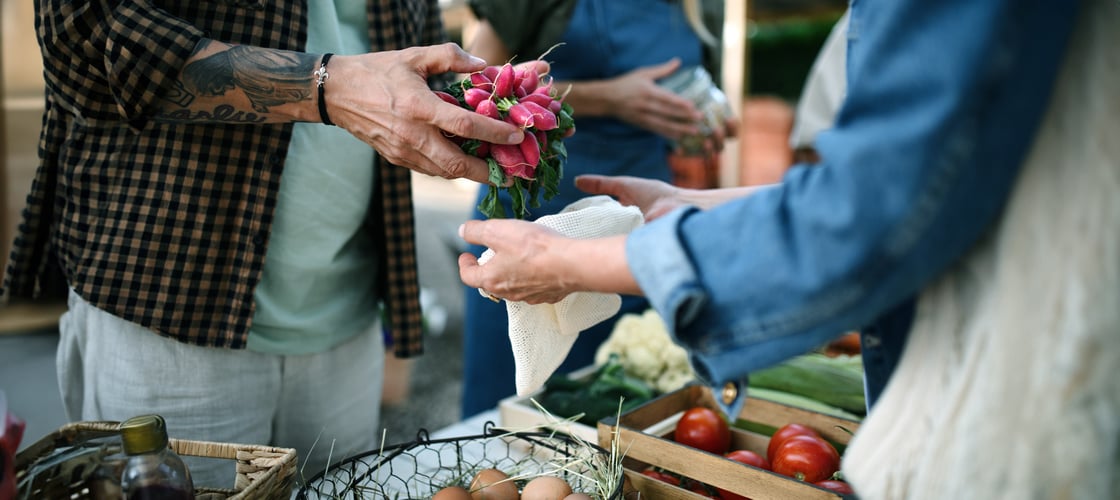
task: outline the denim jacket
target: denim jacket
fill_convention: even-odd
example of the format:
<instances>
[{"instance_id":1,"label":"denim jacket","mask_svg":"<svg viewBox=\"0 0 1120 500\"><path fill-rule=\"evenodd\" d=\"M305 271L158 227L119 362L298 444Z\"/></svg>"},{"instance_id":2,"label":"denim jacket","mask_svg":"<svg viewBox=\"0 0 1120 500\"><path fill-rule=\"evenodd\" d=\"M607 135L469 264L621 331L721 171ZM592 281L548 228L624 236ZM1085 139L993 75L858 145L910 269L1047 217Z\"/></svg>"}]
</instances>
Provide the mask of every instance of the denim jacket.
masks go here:
<instances>
[{"instance_id":1,"label":"denim jacket","mask_svg":"<svg viewBox=\"0 0 1120 500\"><path fill-rule=\"evenodd\" d=\"M869 406L882 389L904 347L914 297L969 250L997 222L1048 101L1077 7L1068 1L956 0L859 0L851 4L847 63L848 95L833 129L820 134L815 145L824 161L817 166L795 165L778 185L706 211L685 207L639 228L628 237L627 256L633 275L678 342L689 349L698 378L716 388L738 383L736 397L723 401L729 414L738 414L747 374L813 349L854 328L864 332L864 358Z\"/></svg>"}]
</instances>

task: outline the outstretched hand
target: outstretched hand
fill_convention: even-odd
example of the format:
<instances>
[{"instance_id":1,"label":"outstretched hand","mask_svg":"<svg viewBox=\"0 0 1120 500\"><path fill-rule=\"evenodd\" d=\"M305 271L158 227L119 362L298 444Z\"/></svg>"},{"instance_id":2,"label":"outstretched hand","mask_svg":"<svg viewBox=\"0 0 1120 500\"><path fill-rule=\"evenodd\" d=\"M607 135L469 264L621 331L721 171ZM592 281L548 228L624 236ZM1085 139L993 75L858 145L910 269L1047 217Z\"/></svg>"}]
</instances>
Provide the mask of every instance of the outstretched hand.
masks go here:
<instances>
[{"instance_id":1,"label":"outstretched hand","mask_svg":"<svg viewBox=\"0 0 1120 500\"><path fill-rule=\"evenodd\" d=\"M630 176L613 176L593 175L589 174L575 177L575 186L582 191L595 195L608 195L618 200L621 204L639 207L647 221L653 220L681 206L688 204L682 195L685 190L662 181Z\"/></svg>"}]
</instances>

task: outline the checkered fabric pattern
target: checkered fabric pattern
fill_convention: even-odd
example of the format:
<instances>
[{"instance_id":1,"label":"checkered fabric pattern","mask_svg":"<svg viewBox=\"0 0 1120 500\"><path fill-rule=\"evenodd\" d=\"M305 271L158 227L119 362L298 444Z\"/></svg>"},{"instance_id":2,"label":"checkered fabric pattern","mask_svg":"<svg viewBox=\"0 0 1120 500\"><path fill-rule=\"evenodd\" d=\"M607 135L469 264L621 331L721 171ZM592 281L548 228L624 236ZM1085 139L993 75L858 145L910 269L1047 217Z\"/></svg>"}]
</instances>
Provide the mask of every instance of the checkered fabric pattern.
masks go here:
<instances>
[{"instance_id":1,"label":"checkered fabric pattern","mask_svg":"<svg viewBox=\"0 0 1120 500\"><path fill-rule=\"evenodd\" d=\"M35 3L46 81L46 105L39 147L41 159L12 251L2 293L3 299L36 297L68 285L96 307L184 342L215 347L244 348L254 310L253 291L260 279L284 160L291 135L291 125L186 125L149 121L159 93L170 86L200 39L300 51L306 40L304 1L152 1L111 2L48 0ZM382 294L395 354L406 357L422 353L422 333L409 170L382 162L369 223L382 245ZM380 51L445 41L437 0L368 0L371 50Z\"/></svg>"}]
</instances>

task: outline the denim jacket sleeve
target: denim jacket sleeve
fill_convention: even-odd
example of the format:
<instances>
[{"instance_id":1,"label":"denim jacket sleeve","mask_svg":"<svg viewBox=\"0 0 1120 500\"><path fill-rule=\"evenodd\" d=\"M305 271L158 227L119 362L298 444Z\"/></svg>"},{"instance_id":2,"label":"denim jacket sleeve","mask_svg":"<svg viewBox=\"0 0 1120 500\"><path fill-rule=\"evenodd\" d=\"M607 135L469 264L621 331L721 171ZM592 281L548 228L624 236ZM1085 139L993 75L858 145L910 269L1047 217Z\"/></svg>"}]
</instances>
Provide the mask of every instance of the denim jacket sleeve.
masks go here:
<instances>
[{"instance_id":1,"label":"denim jacket sleeve","mask_svg":"<svg viewBox=\"0 0 1120 500\"><path fill-rule=\"evenodd\" d=\"M1075 4L1061 1L886 0L853 2L850 15L848 65L849 92L833 129L820 135L816 145L824 164L790 168L780 185L706 211L683 208L634 231L627 241L627 257L635 278L678 342L688 348L700 379L718 387L729 381L741 381L750 372L818 347L839 334L868 324L918 291L963 255L998 218L1046 105L1075 13Z\"/></svg>"}]
</instances>

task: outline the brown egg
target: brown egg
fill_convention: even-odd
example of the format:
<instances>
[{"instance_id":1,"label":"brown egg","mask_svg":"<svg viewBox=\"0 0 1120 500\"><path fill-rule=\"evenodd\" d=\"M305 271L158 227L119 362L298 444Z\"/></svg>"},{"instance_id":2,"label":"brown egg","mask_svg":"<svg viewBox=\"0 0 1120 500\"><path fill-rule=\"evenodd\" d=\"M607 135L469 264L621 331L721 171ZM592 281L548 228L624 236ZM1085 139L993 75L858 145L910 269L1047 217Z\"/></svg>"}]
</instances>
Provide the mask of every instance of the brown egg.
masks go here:
<instances>
[{"instance_id":1,"label":"brown egg","mask_svg":"<svg viewBox=\"0 0 1120 500\"><path fill-rule=\"evenodd\" d=\"M540 476L533 479L527 483L522 492L521 500L562 500L573 492L568 483L560 478L552 476Z\"/></svg>"},{"instance_id":2,"label":"brown egg","mask_svg":"<svg viewBox=\"0 0 1120 500\"><path fill-rule=\"evenodd\" d=\"M519 495L516 484L512 480L508 480L508 476L500 470L491 468L479 471L475 476L470 486L471 497L475 500L519 500Z\"/></svg>"},{"instance_id":3,"label":"brown egg","mask_svg":"<svg viewBox=\"0 0 1120 500\"><path fill-rule=\"evenodd\" d=\"M456 486L441 489L434 495L433 495L431 500L472 500L470 493L464 488Z\"/></svg>"},{"instance_id":4,"label":"brown egg","mask_svg":"<svg viewBox=\"0 0 1120 500\"><path fill-rule=\"evenodd\" d=\"M585 493L573 493L563 498L563 500L592 500L591 496Z\"/></svg>"}]
</instances>

